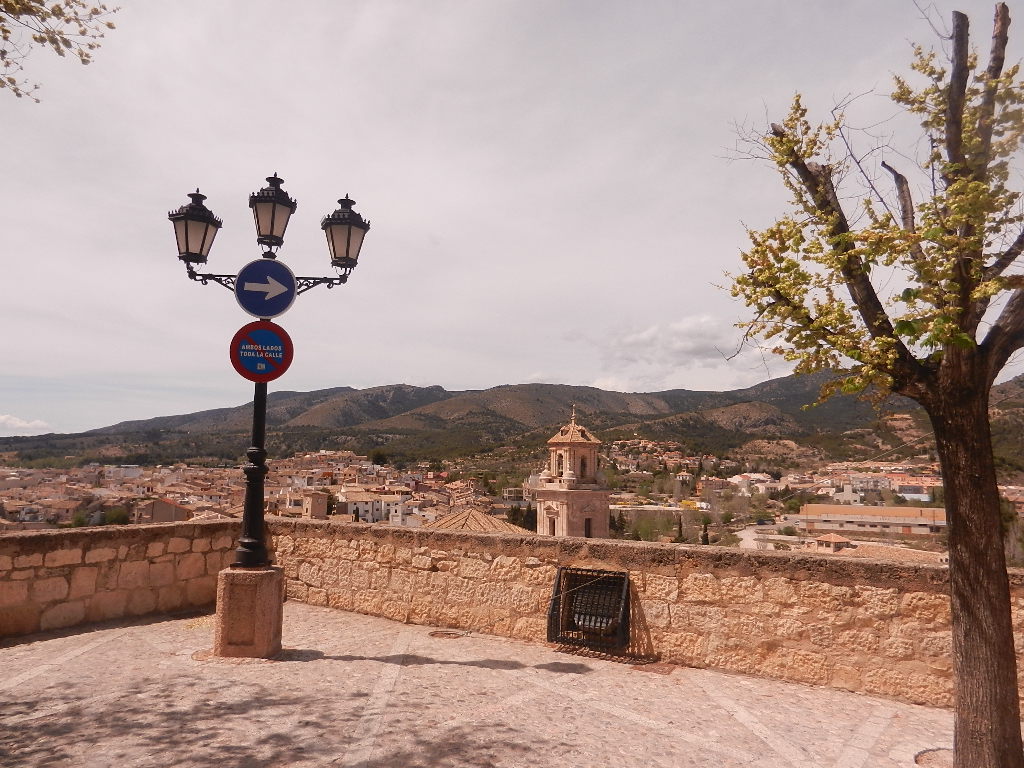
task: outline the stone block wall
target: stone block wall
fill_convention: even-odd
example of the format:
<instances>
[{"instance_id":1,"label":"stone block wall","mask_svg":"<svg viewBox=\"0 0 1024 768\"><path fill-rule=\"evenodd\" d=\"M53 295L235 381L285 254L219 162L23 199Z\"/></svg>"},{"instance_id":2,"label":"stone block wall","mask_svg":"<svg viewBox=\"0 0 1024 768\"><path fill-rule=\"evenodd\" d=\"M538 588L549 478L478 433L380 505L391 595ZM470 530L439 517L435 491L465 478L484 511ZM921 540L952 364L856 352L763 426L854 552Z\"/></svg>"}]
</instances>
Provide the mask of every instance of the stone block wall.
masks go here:
<instances>
[{"instance_id":1,"label":"stone block wall","mask_svg":"<svg viewBox=\"0 0 1024 768\"><path fill-rule=\"evenodd\" d=\"M216 573L231 562L240 524L236 521L214 521L206 522L33 531L0 536L0 638L130 616L138 616L213 606L216 593Z\"/></svg>"},{"instance_id":2,"label":"stone block wall","mask_svg":"<svg viewBox=\"0 0 1024 768\"><path fill-rule=\"evenodd\" d=\"M557 566L572 566L629 572L631 584L631 652L637 656L752 675L854 690L928 705L949 706L952 700L948 587L945 567L909 566L824 555L756 552L707 547L587 539L435 531L375 525L269 518L269 547L285 574L287 595L294 600L413 623L461 629L536 642L546 642L546 616ZM231 562L239 528L237 520L14 533L0 536L0 638L103 620L214 606L217 572ZM1014 569L1011 578L1019 670L1024 671L1024 571Z\"/></svg>"},{"instance_id":3,"label":"stone block wall","mask_svg":"<svg viewBox=\"0 0 1024 768\"><path fill-rule=\"evenodd\" d=\"M546 614L558 565L628 571L631 579L631 653L682 664L864 692L924 704L950 707L952 699L948 586L945 567L902 565L824 555L754 552L716 548L583 539L447 532L313 521L273 521L269 527L277 564L283 567L290 599L413 623L455 628L537 642L546 641ZM1024 650L1024 571L1011 572L1018 651Z\"/></svg>"}]
</instances>

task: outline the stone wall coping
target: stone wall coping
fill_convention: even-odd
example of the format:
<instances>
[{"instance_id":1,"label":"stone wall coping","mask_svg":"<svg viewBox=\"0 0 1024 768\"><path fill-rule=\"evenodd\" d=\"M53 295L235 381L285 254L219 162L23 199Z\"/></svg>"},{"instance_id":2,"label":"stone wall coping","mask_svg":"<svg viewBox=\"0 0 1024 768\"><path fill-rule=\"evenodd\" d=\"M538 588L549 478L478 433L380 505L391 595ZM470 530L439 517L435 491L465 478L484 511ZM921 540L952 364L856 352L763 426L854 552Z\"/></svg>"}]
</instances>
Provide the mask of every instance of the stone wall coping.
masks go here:
<instances>
[{"instance_id":1,"label":"stone wall coping","mask_svg":"<svg viewBox=\"0 0 1024 768\"><path fill-rule=\"evenodd\" d=\"M492 551L499 548L510 555L521 554L559 564L670 575L685 572L727 572L731 575L781 576L798 581L824 581L838 585L867 585L897 588L901 591L919 591L948 593L948 567L940 564L906 564L866 558L851 558L821 553L752 551L701 545L666 544L620 540L540 536L524 531L523 535L508 533L440 531L369 524L268 517L268 532L272 535L298 535L304 538L372 538L403 546ZM1024 587L1024 569L1009 569L1011 587Z\"/></svg>"},{"instance_id":2,"label":"stone wall coping","mask_svg":"<svg viewBox=\"0 0 1024 768\"><path fill-rule=\"evenodd\" d=\"M783 576L798 581L820 580L836 584L887 586L906 589L948 593L948 568L938 564L904 564L864 558L851 558L820 553L755 551L697 545L666 544L620 540L541 536L529 533L467 532L397 527L377 524L295 519L267 516L267 532L272 536L297 534L305 538L369 538L402 546L465 550L468 554L477 549L539 558L549 563L670 575L682 572L727 572L731 575ZM163 538L192 538L228 533L234 536L240 524L238 520L214 520L138 525L88 527L11 532L0 536L0 552L16 551L20 554L79 548L86 544L93 548L108 543L121 545ZM1024 569L1008 569L1011 587L1024 587Z\"/></svg>"},{"instance_id":3,"label":"stone wall coping","mask_svg":"<svg viewBox=\"0 0 1024 768\"><path fill-rule=\"evenodd\" d=\"M101 546L107 542L120 545L151 541L155 539L180 537L189 539L229 532L234 536L240 524L238 520L206 520L158 524L92 526L58 529L19 531L0 535L0 552L7 550L16 550L22 553L45 552L56 550L81 548L84 543L92 547Z\"/></svg>"}]
</instances>

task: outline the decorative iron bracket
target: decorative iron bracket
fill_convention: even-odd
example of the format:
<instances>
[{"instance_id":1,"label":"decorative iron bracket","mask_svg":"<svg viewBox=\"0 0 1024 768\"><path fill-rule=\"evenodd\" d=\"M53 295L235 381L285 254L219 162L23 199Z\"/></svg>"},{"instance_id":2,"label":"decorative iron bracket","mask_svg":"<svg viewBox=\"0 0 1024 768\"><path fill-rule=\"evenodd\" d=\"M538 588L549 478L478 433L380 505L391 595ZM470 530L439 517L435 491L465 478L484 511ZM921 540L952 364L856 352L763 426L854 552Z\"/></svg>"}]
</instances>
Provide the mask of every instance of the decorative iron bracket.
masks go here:
<instances>
[{"instance_id":1,"label":"decorative iron bracket","mask_svg":"<svg viewBox=\"0 0 1024 768\"><path fill-rule=\"evenodd\" d=\"M329 289L346 283L352 269L345 269L342 274L334 277L318 277L296 276L296 295L299 295L319 285L324 285ZM189 279L199 282L204 285L214 282L232 291L235 290L236 275L227 275L197 272L189 262L185 264Z\"/></svg>"},{"instance_id":2,"label":"decorative iron bracket","mask_svg":"<svg viewBox=\"0 0 1024 768\"><path fill-rule=\"evenodd\" d=\"M329 290L337 285L341 285L347 282L350 270L336 277L296 277L297 289L296 294L300 295L318 285L325 285Z\"/></svg>"},{"instance_id":3,"label":"decorative iron bracket","mask_svg":"<svg viewBox=\"0 0 1024 768\"><path fill-rule=\"evenodd\" d=\"M195 270L190 263L186 262L185 265L189 279L199 282L204 285L212 281L223 286L229 290L234 291L236 275L221 275L209 273L200 273Z\"/></svg>"}]
</instances>

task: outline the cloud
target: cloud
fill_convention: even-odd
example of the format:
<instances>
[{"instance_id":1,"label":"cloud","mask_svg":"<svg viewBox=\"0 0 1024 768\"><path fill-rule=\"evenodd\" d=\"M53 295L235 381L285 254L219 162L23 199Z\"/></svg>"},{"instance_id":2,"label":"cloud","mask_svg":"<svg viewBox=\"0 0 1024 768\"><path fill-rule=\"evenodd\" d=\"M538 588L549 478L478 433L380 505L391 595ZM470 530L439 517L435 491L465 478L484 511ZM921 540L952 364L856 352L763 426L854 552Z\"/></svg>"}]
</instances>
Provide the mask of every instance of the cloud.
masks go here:
<instances>
[{"instance_id":1,"label":"cloud","mask_svg":"<svg viewBox=\"0 0 1024 768\"><path fill-rule=\"evenodd\" d=\"M41 420L26 420L10 414L0 414L0 435L8 436L15 435L27 435L38 434L48 431L50 427L47 423Z\"/></svg>"},{"instance_id":2,"label":"cloud","mask_svg":"<svg viewBox=\"0 0 1024 768\"><path fill-rule=\"evenodd\" d=\"M681 367L700 367L724 362L738 347L736 328L706 314L684 318L667 324L655 324L641 330L627 331L608 340L605 350L606 363L614 369L624 364Z\"/></svg>"},{"instance_id":3,"label":"cloud","mask_svg":"<svg viewBox=\"0 0 1024 768\"><path fill-rule=\"evenodd\" d=\"M595 386L623 391L650 391L675 388L706 390L722 390L742 388L775 376L788 374L792 367L755 345L742 343L741 332L731 325L708 315L695 315L638 329L626 329L605 339L601 347L602 373L595 381Z\"/></svg>"},{"instance_id":4,"label":"cloud","mask_svg":"<svg viewBox=\"0 0 1024 768\"><path fill-rule=\"evenodd\" d=\"M862 93L908 59L907 39L933 40L914 3L791 3L746 3L740 15L731 3L647 3L640 14L628 3L293 3L286 15L271 0L250 0L241 16L228 3L132 3L89 67L71 67L54 55L33 58L31 80L43 82L43 105L21 104L2 94L5 145L20 148L4 157L5 182L20 192L5 202L4 250L23 257L5 261L4 315L33 330L5 337L4 408L0 434L79 431L113 423L238 404L252 394L226 360L228 339L247 319L221 287L190 285L176 257L166 212L187 202L184 195L200 186L224 223L207 270L228 275L258 256L246 199L276 169L300 204L282 255L298 274L319 274L328 267L319 220L347 192L373 224L358 270L346 289L305 293L283 322L299 348L293 368L273 389L311 390L342 385L365 387L402 382L466 390L525 380L578 383L607 380L623 391L736 388L789 370L754 353L727 361L741 338L732 323L751 314L715 285L743 267L739 254L749 242L741 222L760 230L788 208L772 164L735 162L736 122L756 130L785 114L795 89L819 120L826 117L836 94ZM294 65L241 81L236 73L261 54L272 37L278 57ZM265 110L263 92L274 92L288 132L250 130ZM859 99L848 119L876 124L884 96ZM346 72L346 100L323 99L323 73ZM779 52L776 39L806 29L799 52ZM98 210L120 210L119 227L93 227ZM968 0L959 6L979 19L991 14L991 2ZM722 28L735 42L728 57L720 56ZM195 113L206 115L202 138L192 129ZM680 88L680 71L702 74ZM360 152L323 152L334 146L360 147ZM201 77L208 87L198 94L189 84Z\"/></svg>"}]
</instances>

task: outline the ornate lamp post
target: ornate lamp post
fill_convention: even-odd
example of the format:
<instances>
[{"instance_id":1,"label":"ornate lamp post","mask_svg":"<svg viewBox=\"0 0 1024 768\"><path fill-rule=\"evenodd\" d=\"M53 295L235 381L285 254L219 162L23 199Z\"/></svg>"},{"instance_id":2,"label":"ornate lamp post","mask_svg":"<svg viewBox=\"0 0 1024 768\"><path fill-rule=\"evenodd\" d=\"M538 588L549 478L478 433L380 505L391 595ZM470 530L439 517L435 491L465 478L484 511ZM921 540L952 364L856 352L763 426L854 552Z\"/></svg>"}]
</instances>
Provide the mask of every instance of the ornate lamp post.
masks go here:
<instances>
[{"instance_id":1,"label":"ornate lamp post","mask_svg":"<svg viewBox=\"0 0 1024 768\"><path fill-rule=\"evenodd\" d=\"M289 309L296 296L320 284L329 288L346 283L358 260L364 237L371 225L352 209L354 201L346 196L339 201L339 208L322 219L321 226L327 239L334 276L297 277L277 257L277 250L283 245L285 232L297 204L281 187L283 182L276 174L266 179L269 185L250 195L249 202L257 232L257 243L264 248L262 258L249 263L234 275L197 272L197 265L205 265L222 221L205 206L206 197L197 190L188 196L192 201L167 216L174 226L179 259L184 263L188 277L204 285L213 282L233 291L241 308L259 320L242 327L231 342L231 362L241 375L255 383L251 447L246 452L249 462L243 468L246 484L241 536L232 569L260 569L268 573L273 570L266 551L264 528L266 457L265 443L267 383L284 373L291 361L291 341L283 329L269 321ZM221 655L266 656L280 651L280 605L277 609L276 641L272 636L253 653L253 641L231 641L231 618L222 618L222 603L231 603L230 594L225 595L225 570L218 582L218 607L217 652ZM240 598L235 602L253 614L251 597ZM238 638L253 636L252 625L235 632ZM247 578L240 574L234 581L227 576L229 593L231 584L244 582Z\"/></svg>"}]
</instances>

